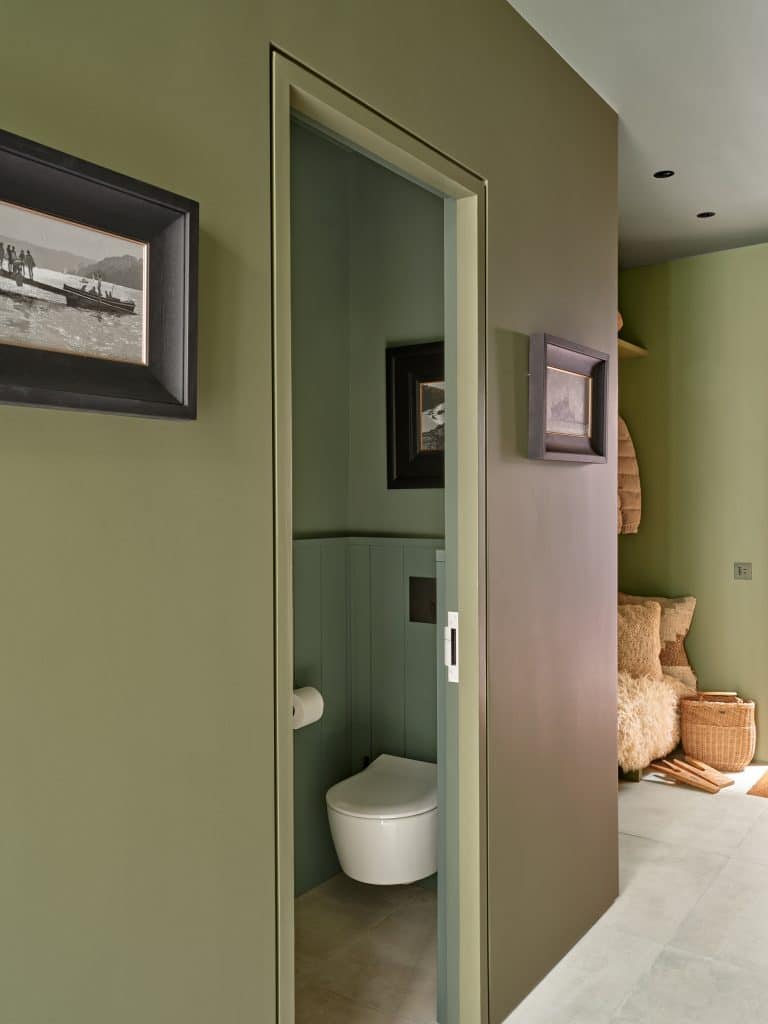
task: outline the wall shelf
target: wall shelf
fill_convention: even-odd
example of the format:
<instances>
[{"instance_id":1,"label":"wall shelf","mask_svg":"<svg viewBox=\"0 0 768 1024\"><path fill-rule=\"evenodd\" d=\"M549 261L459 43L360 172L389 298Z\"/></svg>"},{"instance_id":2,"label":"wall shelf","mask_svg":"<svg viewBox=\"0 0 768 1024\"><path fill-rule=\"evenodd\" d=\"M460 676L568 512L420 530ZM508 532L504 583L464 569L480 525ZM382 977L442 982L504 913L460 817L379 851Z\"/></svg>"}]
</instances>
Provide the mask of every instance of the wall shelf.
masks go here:
<instances>
[{"instance_id":1,"label":"wall shelf","mask_svg":"<svg viewBox=\"0 0 768 1024\"><path fill-rule=\"evenodd\" d=\"M620 359L635 358L642 357L647 355L647 349L642 346L625 340L619 337L618 340L618 353Z\"/></svg>"}]
</instances>

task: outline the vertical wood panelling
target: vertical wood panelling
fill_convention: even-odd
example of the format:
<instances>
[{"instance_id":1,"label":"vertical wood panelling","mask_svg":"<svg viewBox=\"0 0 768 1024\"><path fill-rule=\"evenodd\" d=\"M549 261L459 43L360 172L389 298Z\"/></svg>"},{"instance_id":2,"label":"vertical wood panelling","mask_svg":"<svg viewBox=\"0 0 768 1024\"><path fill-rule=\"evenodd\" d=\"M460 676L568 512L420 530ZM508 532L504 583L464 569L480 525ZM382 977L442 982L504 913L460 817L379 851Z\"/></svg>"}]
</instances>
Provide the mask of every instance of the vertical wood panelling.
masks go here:
<instances>
[{"instance_id":1,"label":"vertical wood panelling","mask_svg":"<svg viewBox=\"0 0 768 1024\"><path fill-rule=\"evenodd\" d=\"M404 751L405 743L405 624L402 606L403 578L403 549L399 546L372 544L371 549L371 655L372 757L385 753L398 754Z\"/></svg>"},{"instance_id":2,"label":"vertical wood panelling","mask_svg":"<svg viewBox=\"0 0 768 1024\"><path fill-rule=\"evenodd\" d=\"M294 732L294 772L295 886L298 894L315 884L318 860L314 853L327 847L322 833L318 806L317 769L323 758L323 736L319 725ZM318 613L322 591L322 546L297 544L295 548L294 567L294 641L295 687L313 685L322 690L322 622Z\"/></svg>"},{"instance_id":3,"label":"vertical wood panelling","mask_svg":"<svg viewBox=\"0 0 768 1024\"><path fill-rule=\"evenodd\" d=\"M351 718L350 752L351 762L357 771L362 769L366 758L371 757L371 635L370 546L364 542L350 542L348 549L349 627L349 682Z\"/></svg>"},{"instance_id":4,"label":"vertical wood panelling","mask_svg":"<svg viewBox=\"0 0 768 1024\"><path fill-rule=\"evenodd\" d=\"M437 745L437 711L435 649L436 625L409 621L409 580L410 576L435 578L435 545L431 546L408 546L403 549L404 569L402 588L403 617L405 624L405 721L404 752L405 756L421 760L435 760Z\"/></svg>"},{"instance_id":5,"label":"vertical wood panelling","mask_svg":"<svg viewBox=\"0 0 768 1024\"><path fill-rule=\"evenodd\" d=\"M349 676L347 664L348 632L347 552L345 543L335 538L322 541L322 590L317 613L322 617L322 691L325 703L324 713L320 724L322 728L324 761L322 775L333 782L345 777L349 770L349 746L350 730L349 707Z\"/></svg>"},{"instance_id":6,"label":"vertical wood panelling","mask_svg":"<svg viewBox=\"0 0 768 1024\"><path fill-rule=\"evenodd\" d=\"M363 769L365 760L386 753L435 762L437 755L436 625L409 622L409 576L435 577L435 552L443 542L405 538L322 538L297 540L294 545L294 631L296 687L314 685L323 693L325 705L322 721L294 732L295 884L297 894L318 885L339 870L327 820L325 793L332 784Z\"/></svg>"},{"instance_id":7,"label":"vertical wood panelling","mask_svg":"<svg viewBox=\"0 0 768 1024\"><path fill-rule=\"evenodd\" d=\"M339 870L327 820L325 793L329 787L350 773L348 746L349 738L347 651L346 551L343 543L335 540L296 542L294 546L294 620L295 686L316 686L324 696L325 708L321 721L294 732L294 766L295 890L298 894L321 883Z\"/></svg>"}]
</instances>

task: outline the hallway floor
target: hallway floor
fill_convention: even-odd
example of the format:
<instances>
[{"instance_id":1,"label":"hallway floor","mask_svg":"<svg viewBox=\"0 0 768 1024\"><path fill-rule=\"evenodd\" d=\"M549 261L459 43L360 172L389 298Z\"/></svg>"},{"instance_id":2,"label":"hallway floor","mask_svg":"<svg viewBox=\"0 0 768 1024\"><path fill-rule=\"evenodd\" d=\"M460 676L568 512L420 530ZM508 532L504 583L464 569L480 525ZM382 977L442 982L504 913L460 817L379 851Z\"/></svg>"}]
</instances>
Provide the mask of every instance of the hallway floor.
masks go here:
<instances>
[{"instance_id":1,"label":"hallway floor","mask_svg":"<svg viewBox=\"0 0 768 1024\"><path fill-rule=\"evenodd\" d=\"M621 895L613 907L507 1020L507 1024L737 1024L768 1021L768 800L745 794L766 769L763 764L733 776L737 784L715 796L648 780L635 784L621 784L619 804L621 876Z\"/></svg>"},{"instance_id":2,"label":"hallway floor","mask_svg":"<svg viewBox=\"0 0 768 1024\"><path fill-rule=\"evenodd\" d=\"M362 885L340 874L296 899L296 1024L433 1024L436 1018L436 890L415 885L384 887Z\"/></svg>"}]
</instances>

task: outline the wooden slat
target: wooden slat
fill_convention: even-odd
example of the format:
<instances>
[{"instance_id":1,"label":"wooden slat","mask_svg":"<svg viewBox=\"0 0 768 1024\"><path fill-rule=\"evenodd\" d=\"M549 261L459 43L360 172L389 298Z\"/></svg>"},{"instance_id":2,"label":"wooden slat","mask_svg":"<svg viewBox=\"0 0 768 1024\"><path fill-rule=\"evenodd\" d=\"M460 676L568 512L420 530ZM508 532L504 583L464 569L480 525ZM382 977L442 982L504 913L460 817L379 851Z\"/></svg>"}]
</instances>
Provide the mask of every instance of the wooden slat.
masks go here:
<instances>
[{"instance_id":1,"label":"wooden slat","mask_svg":"<svg viewBox=\"0 0 768 1024\"><path fill-rule=\"evenodd\" d=\"M712 783L702 778L693 772L682 769L667 761L658 761L651 764L651 769L665 775L677 783L681 783L704 791L711 794L716 794L720 792L720 788Z\"/></svg>"},{"instance_id":2,"label":"wooden slat","mask_svg":"<svg viewBox=\"0 0 768 1024\"><path fill-rule=\"evenodd\" d=\"M688 766L693 768L701 774L706 779L721 788L726 788L734 784L734 780L728 776L706 764L686 755L685 762Z\"/></svg>"}]
</instances>

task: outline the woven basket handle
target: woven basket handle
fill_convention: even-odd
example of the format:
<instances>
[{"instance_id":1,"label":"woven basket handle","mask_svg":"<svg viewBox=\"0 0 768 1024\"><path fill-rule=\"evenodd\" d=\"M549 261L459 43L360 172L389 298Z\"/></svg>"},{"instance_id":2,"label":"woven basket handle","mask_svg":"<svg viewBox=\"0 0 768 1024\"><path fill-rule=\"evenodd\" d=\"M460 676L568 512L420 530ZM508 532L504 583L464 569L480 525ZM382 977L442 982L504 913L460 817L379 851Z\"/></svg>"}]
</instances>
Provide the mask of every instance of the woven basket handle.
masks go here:
<instances>
[{"instance_id":1,"label":"woven basket handle","mask_svg":"<svg viewBox=\"0 0 768 1024\"><path fill-rule=\"evenodd\" d=\"M703 702L709 701L723 703L744 703L735 691L699 691L690 695L685 698Z\"/></svg>"}]
</instances>

